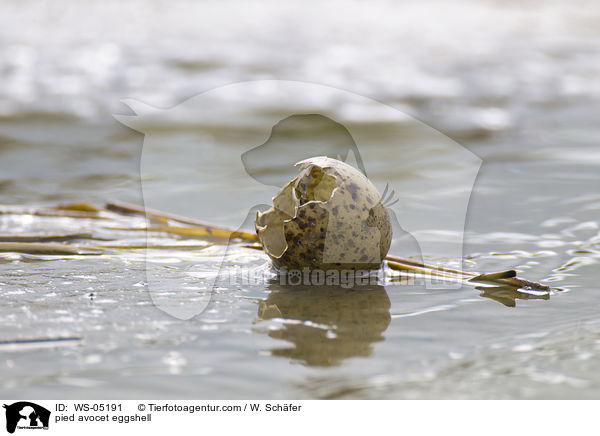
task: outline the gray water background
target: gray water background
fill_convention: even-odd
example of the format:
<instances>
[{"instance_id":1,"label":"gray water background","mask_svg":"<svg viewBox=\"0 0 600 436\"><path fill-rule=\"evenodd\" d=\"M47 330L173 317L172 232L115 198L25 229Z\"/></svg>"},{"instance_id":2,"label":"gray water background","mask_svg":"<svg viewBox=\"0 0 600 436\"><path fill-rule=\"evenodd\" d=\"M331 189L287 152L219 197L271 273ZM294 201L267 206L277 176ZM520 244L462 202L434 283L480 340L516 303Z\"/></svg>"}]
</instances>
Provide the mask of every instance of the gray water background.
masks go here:
<instances>
[{"instance_id":1,"label":"gray water background","mask_svg":"<svg viewBox=\"0 0 600 436\"><path fill-rule=\"evenodd\" d=\"M187 322L171 317L154 307L146 290L144 254L67 258L3 254L0 260L0 340L37 337L80 336L84 340L58 347L0 350L0 397L22 398L598 398L600 391L599 259L600 163L600 8L596 2L456 2L330 2L259 2L61 2L25 2L3 2L0 30L0 203L19 205L51 205L84 200L98 205L113 199L142 204L139 165L143 136L118 123L110 114L130 112L119 100L132 97L164 109L219 85L254 79L285 79L319 83L356 92L391 104L460 143L484 160L469 206L464 250L468 268L484 272L516 268L520 275L556 287L549 299L517 300L514 308L481 296L474 287L432 290L416 284L351 292L291 292L272 283L219 290L206 313ZM1 234L24 234L71 230L98 232L97 222L1 215ZM221 246L170 252L178 260L216 270ZM238 248L239 263L264 263L261 253ZM233 227L240 222L227 215L221 224ZM127 242L144 241L136 234L125 234ZM164 137L182 135L175 125ZM434 154L429 161L432 171L439 165ZM267 313L275 305L277 317Z\"/></svg>"}]
</instances>

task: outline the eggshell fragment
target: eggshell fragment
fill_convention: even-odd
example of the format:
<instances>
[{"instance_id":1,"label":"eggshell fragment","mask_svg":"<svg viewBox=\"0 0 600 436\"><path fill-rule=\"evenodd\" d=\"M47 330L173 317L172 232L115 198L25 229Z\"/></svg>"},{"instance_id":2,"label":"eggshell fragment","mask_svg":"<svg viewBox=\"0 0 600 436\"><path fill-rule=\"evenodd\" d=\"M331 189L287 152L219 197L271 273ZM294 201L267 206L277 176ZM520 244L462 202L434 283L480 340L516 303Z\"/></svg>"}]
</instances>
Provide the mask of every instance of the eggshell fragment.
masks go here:
<instances>
[{"instance_id":1,"label":"eggshell fragment","mask_svg":"<svg viewBox=\"0 0 600 436\"><path fill-rule=\"evenodd\" d=\"M255 227L264 250L277 268L297 269L348 270L371 270L379 268L389 249L392 236L390 217L375 186L357 169L340 161L326 157L316 157L299 162L300 174L285 186L273 199L273 207L265 212L256 214Z\"/></svg>"}]
</instances>

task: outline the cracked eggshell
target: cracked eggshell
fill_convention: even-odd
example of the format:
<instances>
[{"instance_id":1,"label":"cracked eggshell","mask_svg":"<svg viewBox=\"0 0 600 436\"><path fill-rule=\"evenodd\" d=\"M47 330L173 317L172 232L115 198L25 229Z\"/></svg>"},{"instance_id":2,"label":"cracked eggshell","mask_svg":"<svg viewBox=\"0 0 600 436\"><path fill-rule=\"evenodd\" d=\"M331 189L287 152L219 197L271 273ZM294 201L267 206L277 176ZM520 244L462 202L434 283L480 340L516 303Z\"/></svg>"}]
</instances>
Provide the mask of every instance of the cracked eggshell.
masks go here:
<instances>
[{"instance_id":1,"label":"cracked eggshell","mask_svg":"<svg viewBox=\"0 0 600 436\"><path fill-rule=\"evenodd\" d=\"M262 246L277 268L297 269L348 270L371 270L379 268L389 249L392 236L390 217L375 186L357 169L338 160L325 157L316 157L299 162L300 174L286 185L273 199L273 207L265 212L256 214L255 227Z\"/></svg>"}]
</instances>

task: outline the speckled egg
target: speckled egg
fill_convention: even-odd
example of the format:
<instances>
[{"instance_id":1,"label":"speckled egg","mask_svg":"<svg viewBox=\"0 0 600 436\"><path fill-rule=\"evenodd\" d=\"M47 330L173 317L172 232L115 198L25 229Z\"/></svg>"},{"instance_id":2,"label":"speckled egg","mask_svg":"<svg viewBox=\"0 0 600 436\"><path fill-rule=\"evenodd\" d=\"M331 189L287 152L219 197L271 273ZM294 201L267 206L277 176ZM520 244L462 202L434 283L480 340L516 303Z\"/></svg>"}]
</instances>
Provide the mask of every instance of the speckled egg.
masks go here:
<instances>
[{"instance_id":1,"label":"speckled egg","mask_svg":"<svg viewBox=\"0 0 600 436\"><path fill-rule=\"evenodd\" d=\"M255 228L264 250L277 268L297 269L346 270L371 270L379 268L389 249L392 236L390 216L376 188L360 171L341 161L326 157L316 157L299 162L300 174L286 185L273 199L273 207L256 215Z\"/></svg>"}]
</instances>

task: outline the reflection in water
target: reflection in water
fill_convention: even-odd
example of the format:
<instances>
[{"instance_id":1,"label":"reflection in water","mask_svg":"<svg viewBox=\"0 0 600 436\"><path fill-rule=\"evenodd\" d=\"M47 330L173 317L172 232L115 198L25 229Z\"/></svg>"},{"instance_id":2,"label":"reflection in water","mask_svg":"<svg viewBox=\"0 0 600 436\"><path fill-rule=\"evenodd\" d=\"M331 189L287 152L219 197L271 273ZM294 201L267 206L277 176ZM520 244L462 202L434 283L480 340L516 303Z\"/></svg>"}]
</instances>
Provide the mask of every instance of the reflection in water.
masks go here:
<instances>
[{"instance_id":1,"label":"reflection in water","mask_svg":"<svg viewBox=\"0 0 600 436\"><path fill-rule=\"evenodd\" d=\"M338 364L348 357L371 355L373 343L384 339L383 334L390 324L390 300L384 287L371 285L349 289L333 286L283 286L275 281L268 286L272 291L268 297L259 303L257 322L273 319L281 319L283 324L280 329L268 331L270 337L290 342L294 345L290 347L272 349L271 354L290 358L311 366L329 366Z\"/></svg>"},{"instance_id":2,"label":"reflection in water","mask_svg":"<svg viewBox=\"0 0 600 436\"><path fill-rule=\"evenodd\" d=\"M272 355L287 357L310 366L330 366L340 364L343 360L351 357L372 355L372 343L384 340L383 332L388 328L391 320L390 301L384 286L366 286L347 289L335 286L285 286L274 280L268 285L271 292L267 298L259 302L257 321L278 320L282 324L280 328L268 331L270 337L287 341L294 345L286 347L276 347L271 350ZM549 299L548 293L530 293L508 285L504 286L480 286L475 288L482 291L481 296L492 299L509 307L515 307L517 299Z\"/></svg>"},{"instance_id":3,"label":"reflection in water","mask_svg":"<svg viewBox=\"0 0 600 436\"><path fill-rule=\"evenodd\" d=\"M516 287L507 285L501 286L477 286L476 289L482 291L480 296L499 302L509 307L515 307L517 298L518 300L539 299L548 300L550 297L549 293L545 292L533 293L531 291L525 292Z\"/></svg>"},{"instance_id":4,"label":"reflection in water","mask_svg":"<svg viewBox=\"0 0 600 436\"><path fill-rule=\"evenodd\" d=\"M550 291L540 291L529 289L526 290L508 283L500 285L494 285L490 283L484 286L475 286L475 289L481 291L480 296L494 300L508 307L516 307L516 300L531 300L535 299L550 300ZM397 276L390 279L390 283L414 285L417 284L413 277L407 276ZM555 291L561 291L561 288L551 288Z\"/></svg>"}]
</instances>

